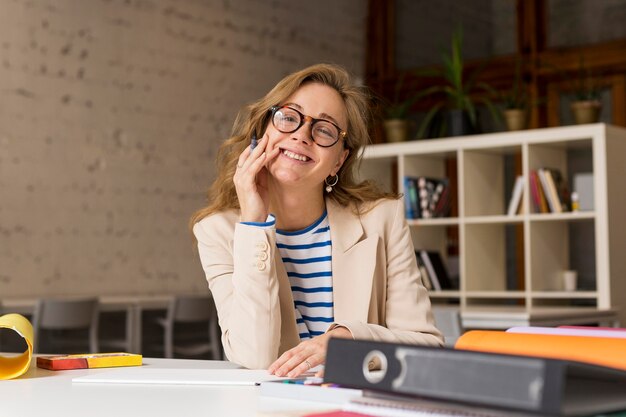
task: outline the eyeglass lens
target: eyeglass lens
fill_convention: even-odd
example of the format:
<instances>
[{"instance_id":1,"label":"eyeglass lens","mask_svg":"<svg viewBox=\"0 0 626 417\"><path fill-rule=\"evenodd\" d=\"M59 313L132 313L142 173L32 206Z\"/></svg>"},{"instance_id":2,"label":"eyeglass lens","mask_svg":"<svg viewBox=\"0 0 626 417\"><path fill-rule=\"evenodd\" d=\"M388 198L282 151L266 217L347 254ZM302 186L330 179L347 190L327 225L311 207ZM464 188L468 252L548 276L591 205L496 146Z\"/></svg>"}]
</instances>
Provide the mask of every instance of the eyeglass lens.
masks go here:
<instances>
[{"instance_id":1,"label":"eyeglass lens","mask_svg":"<svg viewBox=\"0 0 626 417\"><path fill-rule=\"evenodd\" d=\"M304 124L303 119L303 115L294 109L288 107L284 107L275 111L273 118L273 124L278 130L284 133L291 133L296 131ZM337 127L329 121L318 119L314 119L311 125L311 131L314 142L321 146L331 146L338 141L340 133Z\"/></svg>"}]
</instances>

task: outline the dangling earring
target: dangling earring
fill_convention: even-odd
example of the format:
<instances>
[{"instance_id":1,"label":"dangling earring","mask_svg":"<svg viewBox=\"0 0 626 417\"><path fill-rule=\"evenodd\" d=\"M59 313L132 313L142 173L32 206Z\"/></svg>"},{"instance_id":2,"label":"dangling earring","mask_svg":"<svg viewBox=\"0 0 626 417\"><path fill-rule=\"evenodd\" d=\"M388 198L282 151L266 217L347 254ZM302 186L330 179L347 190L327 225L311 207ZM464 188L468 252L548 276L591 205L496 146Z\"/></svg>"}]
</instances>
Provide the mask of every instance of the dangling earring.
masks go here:
<instances>
[{"instance_id":1,"label":"dangling earring","mask_svg":"<svg viewBox=\"0 0 626 417\"><path fill-rule=\"evenodd\" d=\"M331 184L329 181L330 176L325 179L326 188L325 189L327 193L328 193L332 192L333 188L338 182L339 178L338 175L335 175L333 180L331 180L332 182Z\"/></svg>"}]
</instances>

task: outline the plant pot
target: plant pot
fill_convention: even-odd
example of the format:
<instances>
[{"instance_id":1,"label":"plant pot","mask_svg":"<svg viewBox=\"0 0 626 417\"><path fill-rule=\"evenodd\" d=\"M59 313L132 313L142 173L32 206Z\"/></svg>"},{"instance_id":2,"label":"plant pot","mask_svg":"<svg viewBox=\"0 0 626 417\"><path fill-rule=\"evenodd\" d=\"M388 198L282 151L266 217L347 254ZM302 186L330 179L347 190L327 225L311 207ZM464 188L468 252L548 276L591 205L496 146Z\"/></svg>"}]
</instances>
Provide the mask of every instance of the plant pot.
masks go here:
<instances>
[{"instance_id":1,"label":"plant pot","mask_svg":"<svg viewBox=\"0 0 626 417\"><path fill-rule=\"evenodd\" d=\"M524 130L526 127L527 120L526 115L526 111L523 109L507 109L503 111L504 117L508 132L509 131Z\"/></svg>"},{"instance_id":2,"label":"plant pot","mask_svg":"<svg viewBox=\"0 0 626 417\"><path fill-rule=\"evenodd\" d=\"M589 100L587 101L575 101L571 103L570 107L576 124L580 124L597 123L599 120L601 109L601 103L597 100Z\"/></svg>"},{"instance_id":3,"label":"plant pot","mask_svg":"<svg viewBox=\"0 0 626 417\"><path fill-rule=\"evenodd\" d=\"M408 136L409 124L407 120L399 119L384 120L384 125L386 136L387 142L399 142L406 141Z\"/></svg>"},{"instance_id":4,"label":"plant pot","mask_svg":"<svg viewBox=\"0 0 626 417\"><path fill-rule=\"evenodd\" d=\"M466 111L457 109L451 109L446 112L447 136L463 136L472 134L476 133L474 127L471 123L470 119Z\"/></svg>"}]
</instances>

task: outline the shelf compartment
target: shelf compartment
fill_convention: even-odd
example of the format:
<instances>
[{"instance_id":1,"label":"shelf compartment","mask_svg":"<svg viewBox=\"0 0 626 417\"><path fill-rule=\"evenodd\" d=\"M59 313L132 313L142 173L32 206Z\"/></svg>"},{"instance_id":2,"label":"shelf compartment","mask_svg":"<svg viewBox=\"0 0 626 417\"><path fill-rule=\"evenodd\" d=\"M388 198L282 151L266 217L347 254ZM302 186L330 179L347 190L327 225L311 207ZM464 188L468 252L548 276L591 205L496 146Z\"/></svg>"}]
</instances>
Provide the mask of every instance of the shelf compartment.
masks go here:
<instances>
[{"instance_id":1,"label":"shelf compartment","mask_svg":"<svg viewBox=\"0 0 626 417\"><path fill-rule=\"evenodd\" d=\"M469 292L484 291L494 292L524 291L525 287L524 276L524 235L521 231L522 225L500 224L465 224L463 233L461 251L464 261L465 269L461 272L465 290Z\"/></svg>"},{"instance_id":2,"label":"shelf compartment","mask_svg":"<svg viewBox=\"0 0 626 417\"><path fill-rule=\"evenodd\" d=\"M570 211L569 199L569 192L574 191L573 180L576 173L590 173L594 171L593 163L592 138L582 138L568 141L557 141L545 144L531 144L528 148L528 160L529 168L527 182L527 188L530 189L530 172L536 171L540 168L548 168L557 170L560 174L562 178L563 187L558 191L560 203L565 206L565 211ZM531 212L538 213L532 202L532 195L529 200L530 204ZM537 181L537 186L542 188L541 181Z\"/></svg>"},{"instance_id":3,"label":"shelf compartment","mask_svg":"<svg viewBox=\"0 0 626 417\"><path fill-rule=\"evenodd\" d=\"M414 246L416 251L425 250L438 252L443 262L451 282L457 289L459 285L458 248L458 240L459 230L458 225L438 224L440 225L432 224L427 227L411 227L410 229ZM449 294L452 292L444 290L430 293L445 294Z\"/></svg>"},{"instance_id":4,"label":"shelf compartment","mask_svg":"<svg viewBox=\"0 0 626 417\"><path fill-rule=\"evenodd\" d=\"M463 151L462 158L463 210L463 216L469 217L476 216L499 216L506 213L513 184L508 184L507 177L515 160L521 160L522 146L509 146L493 148ZM515 175L512 176L514 183Z\"/></svg>"},{"instance_id":5,"label":"shelf compartment","mask_svg":"<svg viewBox=\"0 0 626 417\"><path fill-rule=\"evenodd\" d=\"M447 216L438 218L447 218L451 216L457 216L458 212L457 179L457 161L456 152L437 152L439 153L413 154L404 155L400 156L400 170L402 177L398 178L403 193L407 194L405 179L408 177L414 179L412 183L415 187L415 194L410 194L415 196L417 202L413 201L413 206L419 206L423 196L419 193L423 192L426 193L427 188L420 190L417 184L422 182L417 180L423 178L435 189L442 184L445 184L444 190L434 196L432 190L427 193L430 204L428 219L434 218L443 214L435 214L435 207L442 203L441 197L446 197ZM423 217L420 210L419 218ZM415 207L412 211L416 211Z\"/></svg>"},{"instance_id":6,"label":"shelf compartment","mask_svg":"<svg viewBox=\"0 0 626 417\"><path fill-rule=\"evenodd\" d=\"M398 176L398 157L381 157L379 158L363 159L360 167L358 180L361 181L369 179L379 185L384 190L390 192L401 192L398 188L398 184L397 180Z\"/></svg>"},{"instance_id":7,"label":"shelf compartment","mask_svg":"<svg viewBox=\"0 0 626 417\"><path fill-rule=\"evenodd\" d=\"M531 291L535 293L563 291L562 275L564 270L577 270L577 289L581 291L596 291L595 232L594 219L583 219L572 221L548 221L530 222L530 259Z\"/></svg>"}]
</instances>

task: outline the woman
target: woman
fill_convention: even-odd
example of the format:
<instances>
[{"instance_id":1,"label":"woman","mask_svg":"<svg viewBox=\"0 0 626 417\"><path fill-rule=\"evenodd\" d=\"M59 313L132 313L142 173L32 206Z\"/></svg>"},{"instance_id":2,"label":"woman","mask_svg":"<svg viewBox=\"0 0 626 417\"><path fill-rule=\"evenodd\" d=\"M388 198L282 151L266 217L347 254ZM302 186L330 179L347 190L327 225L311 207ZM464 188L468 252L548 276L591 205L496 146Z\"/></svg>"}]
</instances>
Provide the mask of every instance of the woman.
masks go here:
<instances>
[{"instance_id":1,"label":"woman","mask_svg":"<svg viewBox=\"0 0 626 417\"><path fill-rule=\"evenodd\" d=\"M235 122L232 137L221 146L218 158L218 175L209 192L209 206L197 212L191 220L202 264L217 307L225 352L230 360L249 368L266 368L275 375L293 377L324 363L327 343L330 336L433 345L442 345L442 338L433 323L427 291L421 284L409 230L404 217L403 205L396 195L385 194L367 182L357 182L355 178L360 149L368 143L368 97L361 88L354 85L346 71L334 65L316 65L285 77L264 97L240 113ZM261 139L253 150L250 142L258 133Z\"/></svg>"}]
</instances>

